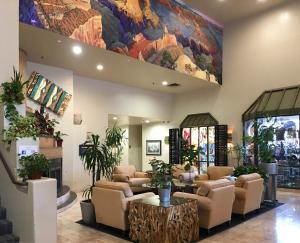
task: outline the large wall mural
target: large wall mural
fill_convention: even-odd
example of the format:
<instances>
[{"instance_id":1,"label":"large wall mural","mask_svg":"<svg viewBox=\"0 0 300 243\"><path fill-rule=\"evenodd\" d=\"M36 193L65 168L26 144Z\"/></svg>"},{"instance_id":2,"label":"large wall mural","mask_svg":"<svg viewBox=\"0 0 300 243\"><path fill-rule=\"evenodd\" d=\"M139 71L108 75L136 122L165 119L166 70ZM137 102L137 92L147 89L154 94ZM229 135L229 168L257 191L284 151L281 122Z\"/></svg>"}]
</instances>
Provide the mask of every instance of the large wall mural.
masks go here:
<instances>
[{"instance_id":1,"label":"large wall mural","mask_svg":"<svg viewBox=\"0 0 300 243\"><path fill-rule=\"evenodd\" d=\"M100 48L106 49L144 61L213 82L222 83L222 48L223 30L221 26L199 12L189 7L182 0L20 0L20 21L41 28L46 29Z\"/></svg>"}]
</instances>

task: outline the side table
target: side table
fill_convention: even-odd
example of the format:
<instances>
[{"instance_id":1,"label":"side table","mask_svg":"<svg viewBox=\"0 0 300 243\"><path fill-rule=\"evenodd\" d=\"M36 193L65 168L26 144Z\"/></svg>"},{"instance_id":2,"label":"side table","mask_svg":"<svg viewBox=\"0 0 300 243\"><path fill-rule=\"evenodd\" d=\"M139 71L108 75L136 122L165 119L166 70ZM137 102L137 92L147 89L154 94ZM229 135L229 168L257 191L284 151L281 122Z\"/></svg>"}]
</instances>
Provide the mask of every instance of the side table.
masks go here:
<instances>
[{"instance_id":1,"label":"side table","mask_svg":"<svg viewBox=\"0 0 300 243\"><path fill-rule=\"evenodd\" d=\"M129 205L129 219L130 229L129 236L133 241L144 242L174 243L193 242L199 240L199 224L198 205L197 200L171 197L170 203L166 204L161 204L158 196L157 196L131 201Z\"/></svg>"}]
</instances>

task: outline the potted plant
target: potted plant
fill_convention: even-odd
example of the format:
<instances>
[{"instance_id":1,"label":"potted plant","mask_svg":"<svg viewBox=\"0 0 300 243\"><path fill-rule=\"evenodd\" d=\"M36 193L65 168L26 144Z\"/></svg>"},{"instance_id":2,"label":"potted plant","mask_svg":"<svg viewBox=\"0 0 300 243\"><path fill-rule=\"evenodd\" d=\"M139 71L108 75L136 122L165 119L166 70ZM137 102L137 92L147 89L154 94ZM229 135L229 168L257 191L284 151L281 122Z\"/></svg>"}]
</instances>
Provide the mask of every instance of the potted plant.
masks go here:
<instances>
[{"instance_id":1,"label":"potted plant","mask_svg":"<svg viewBox=\"0 0 300 243\"><path fill-rule=\"evenodd\" d=\"M83 221L87 224L93 224L95 221L95 216L94 207L91 201L92 194L92 190L96 182L102 178L100 177L111 178L112 172L114 167L119 164L119 159L114 153L112 147L108 146L108 144L112 144L106 140L101 143L99 135L91 134L91 140L86 141L84 144L86 146L86 150L81 157L83 164L85 170L89 172L92 176L92 185L85 188L83 194L84 200L80 202Z\"/></svg>"},{"instance_id":2,"label":"potted plant","mask_svg":"<svg viewBox=\"0 0 300 243\"><path fill-rule=\"evenodd\" d=\"M39 135L38 131L35 126L35 121L34 117L28 116L22 116L18 114L18 115L15 116L8 129L3 129L2 133L4 134L3 141L9 145L14 141L16 141L18 138L33 137L34 140Z\"/></svg>"},{"instance_id":3,"label":"potted plant","mask_svg":"<svg viewBox=\"0 0 300 243\"><path fill-rule=\"evenodd\" d=\"M1 87L3 91L1 95L0 96L1 101L5 106L5 118L12 122L18 115L19 114L16 108L16 105L21 105L23 102L25 98L23 91L24 86L27 85L28 81L24 82L22 82L22 75L13 68L13 77L11 78L11 82L5 82L1 84Z\"/></svg>"},{"instance_id":4,"label":"potted plant","mask_svg":"<svg viewBox=\"0 0 300 243\"><path fill-rule=\"evenodd\" d=\"M123 151L124 138L125 130L122 130L119 126L118 128L117 123L115 123L110 129L110 127L106 129L106 140L105 142L108 148L109 147L111 149L113 157L116 161L116 163L120 163Z\"/></svg>"},{"instance_id":5,"label":"potted plant","mask_svg":"<svg viewBox=\"0 0 300 243\"><path fill-rule=\"evenodd\" d=\"M266 173L268 177L266 185L265 199L270 201L274 203L276 200L276 194L277 180L276 176L278 173L278 164L275 158L274 153L275 147L273 143L277 130L273 123L267 126L263 125L262 122L255 120L253 126L255 132L253 136L245 139L256 146L258 154L258 159L262 168ZM269 123L273 120L268 117L267 122Z\"/></svg>"},{"instance_id":6,"label":"potted plant","mask_svg":"<svg viewBox=\"0 0 300 243\"><path fill-rule=\"evenodd\" d=\"M54 119L50 119L49 117L49 113L45 113L45 107L43 106L41 106L40 111L36 110L34 114L35 120L36 120L35 125L38 131L40 136L51 137L54 135L54 130L56 125L60 123Z\"/></svg>"},{"instance_id":7,"label":"potted plant","mask_svg":"<svg viewBox=\"0 0 300 243\"><path fill-rule=\"evenodd\" d=\"M246 138L249 142L254 144L257 148L258 154L258 159L261 164L262 167L268 175L274 175L278 173L278 167L277 162L274 155L274 149L275 147L273 143L274 141L274 137L276 133L276 129L274 125L274 123L268 126L264 126L261 122L255 120L253 126L255 133L255 135L251 137ZM271 122L271 118L268 118L267 122Z\"/></svg>"},{"instance_id":8,"label":"potted plant","mask_svg":"<svg viewBox=\"0 0 300 243\"><path fill-rule=\"evenodd\" d=\"M266 180L268 179L268 177L266 173L261 167L253 165L249 165L245 166L239 166L234 169L233 176L238 177L242 175L254 173L256 173L260 174L263 179Z\"/></svg>"},{"instance_id":9,"label":"potted plant","mask_svg":"<svg viewBox=\"0 0 300 243\"><path fill-rule=\"evenodd\" d=\"M18 169L18 174L23 180L24 181L29 180L27 179L34 180L41 179L42 175L49 170L49 166L50 164L49 160L45 157L45 155L37 153L28 156L24 156L20 158L20 169Z\"/></svg>"},{"instance_id":10,"label":"potted plant","mask_svg":"<svg viewBox=\"0 0 300 243\"><path fill-rule=\"evenodd\" d=\"M153 174L151 181L151 186L152 186L158 189L158 191L159 197L161 202L170 202L171 186L173 178L173 169L171 164L168 164L162 161L161 162L156 173Z\"/></svg>"},{"instance_id":11,"label":"potted plant","mask_svg":"<svg viewBox=\"0 0 300 243\"><path fill-rule=\"evenodd\" d=\"M59 131L57 131L56 133L55 131L54 138L56 141L57 147L62 147L62 145L63 141L62 136L67 136L67 134L62 133Z\"/></svg>"},{"instance_id":12,"label":"potted plant","mask_svg":"<svg viewBox=\"0 0 300 243\"><path fill-rule=\"evenodd\" d=\"M198 161L198 156L203 155L204 153L201 147L197 147L194 145L188 143L190 142L186 139L182 139L181 145L182 143L181 151L180 151L183 164L184 164L184 170L187 172L189 172L190 181L192 181L192 178L191 174L192 170L192 166Z\"/></svg>"},{"instance_id":13,"label":"potted plant","mask_svg":"<svg viewBox=\"0 0 300 243\"><path fill-rule=\"evenodd\" d=\"M155 157L149 161L149 163L152 167L152 171L155 172L157 171L160 165L163 161L161 160L156 159L156 157Z\"/></svg>"}]
</instances>

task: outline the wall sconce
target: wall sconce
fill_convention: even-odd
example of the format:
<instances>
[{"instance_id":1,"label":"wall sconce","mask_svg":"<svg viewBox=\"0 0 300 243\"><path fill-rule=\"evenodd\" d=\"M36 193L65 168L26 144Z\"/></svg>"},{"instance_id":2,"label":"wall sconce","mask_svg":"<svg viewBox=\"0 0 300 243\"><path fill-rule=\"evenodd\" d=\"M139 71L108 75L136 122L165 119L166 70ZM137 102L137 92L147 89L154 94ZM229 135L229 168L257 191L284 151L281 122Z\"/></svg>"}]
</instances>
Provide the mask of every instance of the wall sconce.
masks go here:
<instances>
[{"instance_id":1,"label":"wall sconce","mask_svg":"<svg viewBox=\"0 0 300 243\"><path fill-rule=\"evenodd\" d=\"M76 113L78 114L74 114L73 121L74 124L77 125L81 125L82 123L82 114Z\"/></svg>"},{"instance_id":2,"label":"wall sconce","mask_svg":"<svg viewBox=\"0 0 300 243\"><path fill-rule=\"evenodd\" d=\"M232 145L233 143L233 129L231 128L228 129L227 137L227 141L228 145Z\"/></svg>"}]
</instances>

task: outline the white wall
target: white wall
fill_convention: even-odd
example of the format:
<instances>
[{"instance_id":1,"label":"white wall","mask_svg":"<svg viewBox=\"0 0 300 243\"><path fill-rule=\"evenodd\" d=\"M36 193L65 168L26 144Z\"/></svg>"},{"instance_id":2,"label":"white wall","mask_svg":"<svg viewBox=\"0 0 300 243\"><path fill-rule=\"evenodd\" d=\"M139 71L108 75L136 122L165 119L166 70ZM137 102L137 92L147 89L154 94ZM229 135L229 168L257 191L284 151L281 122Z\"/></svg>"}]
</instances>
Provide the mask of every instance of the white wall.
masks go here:
<instances>
[{"instance_id":1,"label":"white wall","mask_svg":"<svg viewBox=\"0 0 300 243\"><path fill-rule=\"evenodd\" d=\"M129 146L128 157L128 163L135 166L138 172L142 170L142 125L129 125L128 148Z\"/></svg>"},{"instance_id":2,"label":"white wall","mask_svg":"<svg viewBox=\"0 0 300 243\"><path fill-rule=\"evenodd\" d=\"M144 171L149 170L151 170L151 166L148 164L150 159L154 157L168 163L169 161L169 145L165 143L165 137L170 135L169 134L169 129L173 128L171 124L165 123L151 123L147 124L143 124L142 135L142 147L143 163L143 167L142 167ZM146 140L161 140L161 156L147 156L146 153Z\"/></svg>"},{"instance_id":3,"label":"white wall","mask_svg":"<svg viewBox=\"0 0 300 243\"><path fill-rule=\"evenodd\" d=\"M172 109L172 96L168 94L164 94L147 91L140 89L103 81L89 79L84 77L74 76L74 112L82 114L83 121L82 125L77 126L76 130L83 138L86 132L92 132L100 134L103 139L108 123L108 114L114 114L141 117L148 117L166 120L170 120ZM73 158L74 164L74 183L73 188L76 190L80 190L83 185L90 184L91 178L83 171L81 159L75 154ZM84 140L79 141L77 138L75 141L75 147Z\"/></svg>"},{"instance_id":4,"label":"white wall","mask_svg":"<svg viewBox=\"0 0 300 243\"><path fill-rule=\"evenodd\" d=\"M73 153L78 153L74 144L75 138L73 120L73 113L74 115L73 106L74 100L73 96L63 116L59 116L52 112L46 109L46 110L50 115L50 119L56 119L59 123L56 127L55 131L60 131L64 133L69 135L62 138L64 139L63 146L63 183L67 185L72 185L73 181ZM33 71L36 71L48 79L52 81L67 92L73 95L73 72L68 70L34 63L28 61L27 66L26 73L30 76ZM27 105L36 110L40 110L40 105L27 98Z\"/></svg>"},{"instance_id":5,"label":"white wall","mask_svg":"<svg viewBox=\"0 0 300 243\"><path fill-rule=\"evenodd\" d=\"M251 18L246 19L225 27L224 36L224 73L223 86L219 88L201 90L185 94L179 95L175 98L175 103L173 111L173 119L178 125L182 121L187 114L206 112L210 112L220 123L227 124L234 129L233 139L236 141L240 139L242 135L242 114L255 100L264 90L300 84L299 66L300 60L300 1L294 1L281 7ZM282 21L280 17L282 13L288 13L290 18L286 21Z\"/></svg>"}]
</instances>

